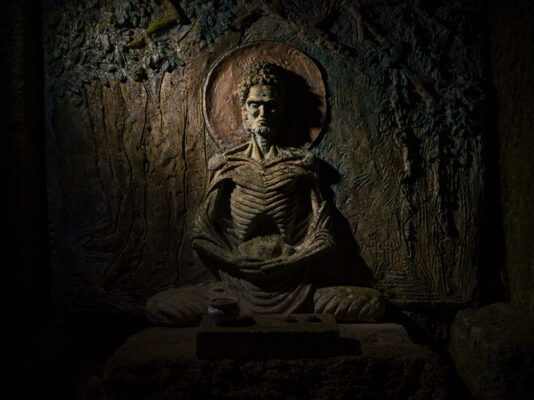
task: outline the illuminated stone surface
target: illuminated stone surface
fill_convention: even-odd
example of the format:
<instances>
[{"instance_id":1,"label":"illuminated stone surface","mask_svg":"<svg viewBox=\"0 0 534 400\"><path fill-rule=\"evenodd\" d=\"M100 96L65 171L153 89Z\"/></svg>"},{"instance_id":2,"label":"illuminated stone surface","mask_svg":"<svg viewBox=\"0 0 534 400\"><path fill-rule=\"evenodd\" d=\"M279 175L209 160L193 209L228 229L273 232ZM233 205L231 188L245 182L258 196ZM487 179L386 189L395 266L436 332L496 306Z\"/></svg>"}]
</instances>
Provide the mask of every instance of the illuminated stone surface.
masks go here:
<instances>
[{"instance_id":1,"label":"illuminated stone surface","mask_svg":"<svg viewBox=\"0 0 534 400\"><path fill-rule=\"evenodd\" d=\"M322 312L332 314L340 320L351 321L374 321L379 319L385 311L385 300L379 291L373 289L337 290L325 291L324 283L311 278L315 270L328 267L320 258L327 259L336 245L331 210L322 193L316 157L310 152L287 144L299 128L307 132L314 114L321 115L320 108L304 102L304 109L294 108L293 103L300 106L308 91L306 84L299 84L300 76L272 63L260 59L246 64L236 83L237 87L218 94L220 103L237 91L243 127L249 138L247 143L211 158L208 164L209 172L204 198L199 208L192 245L206 265L220 280L225 293L239 298L247 312L258 314ZM212 291L211 287L202 284L198 289L188 288L169 290L148 299L146 310L149 321L156 325L187 325L205 313L205 290ZM307 119L297 119L302 114L312 116ZM234 60L234 52L226 57ZM263 51L262 44L255 46ZM225 121L215 121L223 125Z\"/></svg>"},{"instance_id":2,"label":"illuminated stone surface","mask_svg":"<svg viewBox=\"0 0 534 400\"><path fill-rule=\"evenodd\" d=\"M202 95L204 80L214 62L233 49L260 41L279 42L308 55L320 68L326 91L327 125L311 150L322 161L321 177L326 199L337 209L333 216L337 243L325 272L333 285L361 285L361 271L392 301L404 307L466 305L472 300L478 273L485 274L492 266L477 267L479 207L483 204L485 160L480 124L482 65L477 2L383 2L369 1L275 2L267 6L264 1L206 2L101 1L97 2L43 2L44 60L46 65L47 133L47 168L55 303L72 310L108 309L128 313L142 310L148 297L171 287L180 287L215 279L191 248L195 212L202 203L203 186L209 174L208 159L228 149L209 136L203 116Z\"/></svg>"}]
</instances>

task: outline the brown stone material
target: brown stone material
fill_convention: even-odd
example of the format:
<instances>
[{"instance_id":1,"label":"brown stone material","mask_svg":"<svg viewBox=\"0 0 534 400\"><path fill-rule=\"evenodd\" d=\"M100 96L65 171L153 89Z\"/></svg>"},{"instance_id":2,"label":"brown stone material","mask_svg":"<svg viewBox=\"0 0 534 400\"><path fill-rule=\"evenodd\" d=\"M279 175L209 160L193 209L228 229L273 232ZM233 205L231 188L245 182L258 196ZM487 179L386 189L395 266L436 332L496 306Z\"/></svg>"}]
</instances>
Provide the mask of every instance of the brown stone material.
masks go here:
<instances>
[{"instance_id":1,"label":"brown stone material","mask_svg":"<svg viewBox=\"0 0 534 400\"><path fill-rule=\"evenodd\" d=\"M451 328L451 344L450 349L458 374L463 380L473 396L477 399L502 399L529 400L534 398L534 317L528 315L528 309L514 304L495 303L478 309L469 309L458 312Z\"/></svg>"},{"instance_id":2,"label":"brown stone material","mask_svg":"<svg viewBox=\"0 0 534 400\"><path fill-rule=\"evenodd\" d=\"M246 358L250 357L271 358L293 358L334 356L338 348L339 332L334 316L326 314L273 314L249 317L243 316L232 324L218 325L210 318L205 316L202 320L197 332L197 357L202 358Z\"/></svg>"},{"instance_id":3,"label":"brown stone material","mask_svg":"<svg viewBox=\"0 0 534 400\"><path fill-rule=\"evenodd\" d=\"M499 132L499 163L501 178L502 192L496 192L495 196L502 196L503 222L507 276L509 284L509 295L512 302L521 303L530 308L530 313L534 315L534 218L532 202L534 195L534 156L534 137L533 133L534 121L534 75L533 71L534 61L534 27L531 22L534 17L534 8L531 1L516 1L512 3L493 0L488 3L490 53L497 103L498 116L493 120Z\"/></svg>"},{"instance_id":4,"label":"brown stone material","mask_svg":"<svg viewBox=\"0 0 534 400\"><path fill-rule=\"evenodd\" d=\"M248 142L211 158L208 164L209 174L204 198L198 212L192 245L206 265L222 282L223 291L240 299L247 310L255 314L298 313L313 313L313 304L319 307L321 313L329 313L346 321L374 321L381 317L385 309L383 297L376 289L362 293L339 290L324 296L316 296L315 287L325 286L323 281L312 282L310 276L324 265L317 260L335 247L335 238L330 207L322 193L318 172L318 161L312 153L290 144L300 129L314 125L300 119L301 113L294 106L311 90L305 85L298 85L300 78L284 67L262 59L247 64L237 82L239 106L243 128L248 136ZM198 306L189 307L192 298L179 289L173 292L167 291L149 298L146 309L149 321L157 325L186 325L196 318L192 311ZM205 313L200 305L205 303L205 295L198 293L200 312L197 317ZM314 114L321 116L321 109L314 109ZM231 93L232 88L223 88Z\"/></svg>"},{"instance_id":5,"label":"brown stone material","mask_svg":"<svg viewBox=\"0 0 534 400\"><path fill-rule=\"evenodd\" d=\"M397 324L339 324L340 336L350 355L320 358L248 360L228 359L200 360L195 355L196 328L153 328L145 330L131 337L119 348L108 362L102 374L91 379L79 393L79 400L100 398L136 400L216 398L249 399L253 398L274 399L292 398L299 399L400 399L427 400L464 399L466 395L454 384L458 382L450 365L430 349L413 343L404 328Z\"/></svg>"},{"instance_id":6,"label":"brown stone material","mask_svg":"<svg viewBox=\"0 0 534 400\"><path fill-rule=\"evenodd\" d=\"M308 55L315 67L292 72L315 92L316 108L329 111L313 123L323 131L316 140L305 130L314 155L321 160L320 177L327 201L336 208L333 221L337 243L326 272L331 285L359 285L360 272L390 300L405 308L462 306L472 301L479 286L476 279L491 267L478 261L481 213L488 184L484 183L486 159L495 164L497 157L483 151L488 135L480 126L481 84L479 2L447 2L435 7L422 2L344 2L329 0L310 2L252 0L245 2L161 1L155 2L102 0L75 2L46 1L43 11L47 144L47 177L54 304L75 311L141 312L148 297L163 290L215 280L191 247L194 223L210 171L207 161L233 145L232 138L209 133L202 102L206 78L213 64L222 66L252 48L257 56L265 44L282 49L279 56L267 51L265 58L277 57L284 68L310 65L302 55ZM507 116L528 129L528 119L514 118L519 106L529 109L518 95L502 97ZM521 259L510 253L519 271L513 287L523 284L528 295L528 250ZM221 96L208 84L217 104L234 106L232 125L241 128L233 91ZM505 226L529 236L527 211ZM528 135L518 136L513 129L505 142L524 148ZM508 75L499 74L498 88L528 87L528 83L508 86ZM513 176L515 154L503 152L512 156L503 164L506 176ZM528 210L510 200L505 200L509 210ZM510 242L527 249L529 241L511 238ZM247 140L237 131L235 144ZM499 60L511 64L513 55ZM211 128L227 129L211 121ZM231 79L239 79L239 67Z\"/></svg>"}]
</instances>

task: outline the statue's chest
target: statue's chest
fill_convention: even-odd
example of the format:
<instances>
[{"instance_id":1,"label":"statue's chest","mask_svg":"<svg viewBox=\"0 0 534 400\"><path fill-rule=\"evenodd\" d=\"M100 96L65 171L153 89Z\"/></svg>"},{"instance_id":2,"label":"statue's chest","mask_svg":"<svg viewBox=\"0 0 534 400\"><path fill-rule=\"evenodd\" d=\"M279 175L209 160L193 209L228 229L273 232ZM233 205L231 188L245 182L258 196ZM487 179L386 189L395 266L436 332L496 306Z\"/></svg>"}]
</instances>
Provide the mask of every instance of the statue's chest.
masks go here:
<instances>
[{"instance_id":1,"label":"statue's chest","mask_svg":"<svg viewBox=\"0 0 534 400\"><path fill-rule=\"evenodd\" d=\"M264 168L257 166L247 168L244 167L237 170L232 178L234 185L231 197L232 208L241 205L246 206L249 213L255 210L254 214L261 212L267 212L273 208L276 204L289 202L293 200L296 195L295 189L300 177L299 173L290 167Z\"/></svg>"},{"instance_id":2,"label":"statue's chest","mask_svg":"<svg viewBox=\"0 0 534 400\"><path fill-rule=\"evenodd\" d=\"M286 243L293 243L293 229L297 218L300 204L305 197L302 193L304 189L302 183L305 176L305 171L297 166L289 164L277 165L272 168L265 168L257 164L241 166L232 171L231 177L232 185L229 200L229 207L232 229L240 242L245 242L259 236L275 234L281 235Z\"/></svg>"}]
</instances>

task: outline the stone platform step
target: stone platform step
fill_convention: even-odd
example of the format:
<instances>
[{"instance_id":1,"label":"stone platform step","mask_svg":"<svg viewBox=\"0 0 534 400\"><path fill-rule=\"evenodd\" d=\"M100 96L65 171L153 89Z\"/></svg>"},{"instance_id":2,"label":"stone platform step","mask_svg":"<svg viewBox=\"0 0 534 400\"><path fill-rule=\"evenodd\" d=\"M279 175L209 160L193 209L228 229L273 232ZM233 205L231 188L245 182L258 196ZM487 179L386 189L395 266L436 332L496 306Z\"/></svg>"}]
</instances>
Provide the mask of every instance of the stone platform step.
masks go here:
<instances>
[{"instance_id":1,"label":"stone platform step","mask_svg":"<svg viewBox=\"0 0 534 400\"><path fill-rule=\"evenodd\" d=\"M377 324L338 324L343 354L325 358L211 359L199 359L196 354L196 341L198 328L150 328L130 337L115 353L108 362L102 375L95 377L83 386L78 396L78 400L195 399L424 399L464 399L466 394L457 387L458 380L451 366L428 348L415 344L401 325L389 323Z\"/></svg>"},{"instance_id":2,"label":"stone platform step","mask_svg":"<svg viewBox=\"0 0 534 400\"><path fill-rule=\"evenodd\" d=\"M216 325L210 317L204 315L197 332L197 357L202 358L286 358L323 357L336 355L339 351L339 330L334 316L326 314L298 314L290 315L273 314L269 315L258 315L240 318L231 324L221 325Z\"/></svg>"}]
</instances>

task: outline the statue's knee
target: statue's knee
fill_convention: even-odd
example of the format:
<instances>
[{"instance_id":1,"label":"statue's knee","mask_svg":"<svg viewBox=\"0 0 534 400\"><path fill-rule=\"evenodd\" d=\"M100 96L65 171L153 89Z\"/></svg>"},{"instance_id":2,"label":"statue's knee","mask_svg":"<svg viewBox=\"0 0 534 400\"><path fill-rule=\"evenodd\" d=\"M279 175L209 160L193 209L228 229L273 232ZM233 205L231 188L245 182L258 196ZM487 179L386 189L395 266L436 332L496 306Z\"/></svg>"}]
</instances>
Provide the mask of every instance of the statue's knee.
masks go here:
<instances>
[{"instance_id":1,"label":"statue's knee","mask_svg":"<svg viewBox=\"0 0 534 400\"><path fill-rule=\"evenodd\" d=\"M207 308L204 304L204 299L192 293L188 293L187 289L171 289L158 293L148 299L145 307L147 320L152 325L175 326L193 326L198 325L202 316Z\"/></svg>"},{"instance_id":2,"label":"statue's knee","mask_svg":"<svg viewBox=\"0 0 534 400\"><path fill-rule=\"evenodd\" d=\"M318 289L315 294L314 299L314 312L333 314L339 322L366 321L373 322L378 320L383 316L386 306L385 300L381 293L375 289L349 286L338 286Z\"/></svg>"}]
</instances>

